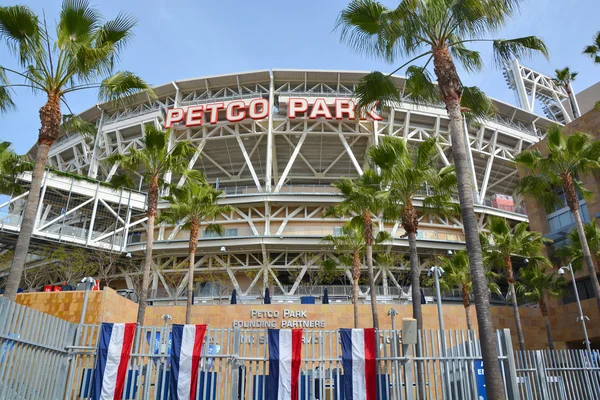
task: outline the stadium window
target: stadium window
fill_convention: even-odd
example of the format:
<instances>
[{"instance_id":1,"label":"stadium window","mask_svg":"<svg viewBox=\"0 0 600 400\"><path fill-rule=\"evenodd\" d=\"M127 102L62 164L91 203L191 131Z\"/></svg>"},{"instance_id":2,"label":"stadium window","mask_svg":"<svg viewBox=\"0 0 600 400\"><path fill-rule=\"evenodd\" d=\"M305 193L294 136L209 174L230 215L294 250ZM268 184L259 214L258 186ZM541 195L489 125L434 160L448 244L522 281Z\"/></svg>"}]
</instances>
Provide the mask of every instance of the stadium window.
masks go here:
<instances>
[{"instance_id":1,"label":"stadium window","mask_svg":"<svg viewBox=\"0 0 600 400\"><path fill-rule=\"evenodd\" d=\"M341 227L333 227L333 236L341 236L343 234L342 229Z\"/></svg>"},{"instance_id":2,"label":"stadium window","mask_svg":"<svg viewBox=\"0 0 600 400\"><path fill-rule=\"evenodd\" d=\"M225 236L228 237L234 237L238 236L238 228L229 228L225 230Z\"/></svg>"},{"instance_id":3,"label":"stadium window","mask_svg":"<svg viewBox=\"0 0 600 400\"><path fill-rule=\"evenodd\" d=\"M579 296L581 301L594 298L594 293L590 277L587 277L576 281ZM569 282L566 288L565 294L563 296L563 304L567 304L572 303L576 301L573 284L572 282Z\"/></svg>"},{"instance_id":4,"label":"stadium window","mask_svg":"<svg viewBox=\"0 0 600 400\"><path fill-rule=\"evenodd\" d=\"M208 238L216 238L220 236L217 232L210 230L206 230L205 228L203 235L203 237Z\"/></svg>"}]
</instances>

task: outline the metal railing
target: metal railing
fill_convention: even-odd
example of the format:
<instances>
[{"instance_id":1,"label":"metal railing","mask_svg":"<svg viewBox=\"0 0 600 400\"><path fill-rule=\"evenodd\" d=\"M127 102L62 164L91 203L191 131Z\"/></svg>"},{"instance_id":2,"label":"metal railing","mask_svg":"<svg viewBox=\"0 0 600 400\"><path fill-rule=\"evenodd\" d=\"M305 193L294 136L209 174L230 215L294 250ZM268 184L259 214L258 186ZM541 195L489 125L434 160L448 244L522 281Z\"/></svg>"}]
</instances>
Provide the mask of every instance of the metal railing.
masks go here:
<instances>
[{"instance_id":1,"label":"metal railing","mask_svg":"<svg viewBox=\"0 0 600 400\"><path fill-rule=\"evenodd\" d=\"M73 324L0 297L0 399L91 399L101 325ZM418 333L416 343L404 339L402 330L379 330L376 335L377 399L393 400L476 399L485 398L484 375L480 344L474 331L448 331L425 330ZM507 399L600 399L600 374L598 351L589 354L582 350L537 351L517 352L515 361L509 330L503 330L496 333L498 358ZM238 327L209 327L206 332L196 382L196 399L211 400L265 399L269 369L267 329L242 329ZM138 326L128 362L122 399L167 399L170 395L171 326ZM299 378L299 399L341 399L345 379L339 330L304 330Z\"/></svg>"}]
</instances>

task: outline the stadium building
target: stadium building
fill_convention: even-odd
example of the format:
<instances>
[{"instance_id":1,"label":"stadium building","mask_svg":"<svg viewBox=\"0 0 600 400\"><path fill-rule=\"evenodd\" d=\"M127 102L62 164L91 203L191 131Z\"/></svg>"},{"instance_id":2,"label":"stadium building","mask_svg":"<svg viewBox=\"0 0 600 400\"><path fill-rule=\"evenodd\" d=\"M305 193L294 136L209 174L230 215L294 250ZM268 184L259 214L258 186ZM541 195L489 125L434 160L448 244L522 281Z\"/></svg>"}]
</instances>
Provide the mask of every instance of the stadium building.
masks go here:
<instances>
[{"instance_id":1,"label":"stadium building","mask_svg":"<svg viewBox=\"0 0 600 400\"><path fill-rule=\"evenodd\" d=\"M442 166L450 164L452 145L448 131L448 118L442 106L417 106L407 97L390 109L372 110L360 119L355 118L352 97L354 88L365 73L345 71L312 71L275 69L176 81L155 87L156 99L139 96L137 103L120 106L94 105L79 115L97 127L97 136L62 135L51 148L47 165L62 174L49 172L44 181L28 269L53 261L44 258L44 249L56 248L57 243L86 248L113 256L116 267L109 272L112 287L134 296L145 247L145 187L115 191L103 184L119 171L119 166L106 163L107 156L143 147L144 126L172 127L171 143L187 140L196 148L188 167L203 171L209 182L225 192L221 202L233 205L235 210L217 220L226 230L221 238L201 231L196 259L196 303L227 301L234 287L244 303L262 302L263 290L269 286L273 302L298 303L303 295L321 296L326 285L331 301L348 302L351 296L351 278L348 269L325 281L319 273L325 260L340 260L337 251L322 241L324 236L338 233L344 220L323 217L323 212L341 199L331 184L345 177L357 177L367 168L366 150L386 136L397 136L415 145L429 137L439 138L437 162ZM506 68L506 77L519 96L521 107L494 100L495 115L485 121L466 123L468 157L479 224L484 229L487 215L497 215L515 222L528 220L523 200L514 193L519 176L513 159L519 152L537 143L551 124L568 122L562 101L565 94L542 76L516 63ZM154 233L154 262L151 299L157 304L185 297L188 233L179 226L158 224ZM403 256L408 251L408 241L399 223L385 223L375 216L377 229L389 232L394 239L377 252L398 256L376 258L378 301L390 303L411 301L407 278L408 263ZM464 248L463 225L460 218L423 218L419 224L418 247L422 260ZM18 196L0 198L0 239L7 247L15 242L28 192ZM532 107L536 98L544 104L545 115L537 114ZM182 185L185 179L167 174L164 179ZM367 285L361 286L361 300L368 302ZM394 77L401 94L406 80ZM46 283L56 283L57 279L50 274ZM90 177L87 181L68 174ZM22 177L24 186L31 177Z\"/></svg>"}]
</instances>

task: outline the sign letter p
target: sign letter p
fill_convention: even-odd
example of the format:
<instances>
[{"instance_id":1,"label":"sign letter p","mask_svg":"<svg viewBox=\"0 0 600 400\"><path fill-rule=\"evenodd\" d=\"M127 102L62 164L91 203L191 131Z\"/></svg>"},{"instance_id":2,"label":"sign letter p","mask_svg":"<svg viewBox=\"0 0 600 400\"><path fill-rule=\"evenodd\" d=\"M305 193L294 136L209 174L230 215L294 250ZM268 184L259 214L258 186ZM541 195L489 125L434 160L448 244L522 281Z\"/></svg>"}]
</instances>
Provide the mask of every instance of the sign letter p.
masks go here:
<instances>
[{"instance_id":1,"label":"sign letter p","mask_svg":"<svg viewBox=\"0 0 600 400\"><path fill-rule=\"evenodd\" d=\"M180 108L172 108L167 111L166 119L164 128L165 127L167 129L172 127L174 123L177 123L183 121L185 114L184 110Z\"/></svg>"}]
</instances>

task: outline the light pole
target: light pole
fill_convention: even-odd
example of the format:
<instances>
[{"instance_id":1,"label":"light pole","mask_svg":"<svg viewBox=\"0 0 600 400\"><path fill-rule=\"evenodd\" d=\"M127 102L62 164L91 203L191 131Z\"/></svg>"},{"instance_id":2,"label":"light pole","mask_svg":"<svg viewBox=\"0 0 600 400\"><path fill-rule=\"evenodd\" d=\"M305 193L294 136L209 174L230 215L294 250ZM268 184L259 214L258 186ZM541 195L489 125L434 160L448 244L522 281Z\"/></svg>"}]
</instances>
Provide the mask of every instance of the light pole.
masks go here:
<instances>
[{"instance_id":1,"label":"light pole","mask_svg":"<svg viewBox=\"0 0 600 400\"><path fill-rule=\"evenodd\" d=\"M572 268L571 264L568 265L562 267L558 270L558 274L562 276L565 274L565 270L569 271L571 275L577 304L578 305L579 315L578 320L581 320L582 325L583 329L586 348L588 352L588 356L591 360L592 355L585 319L590 319L582 314L583 313L575 278Z\"/></svg>"},{"instance_id":2,"label":"light pole","mask_svg":"<svg viewBox=\"0 0 600 400\"><path fill-rule=\"evenodd\" d=\"M438 312L439 325L441 338L441 345L442 355L444 358L447 357L447 352L445 336L445 332L443 316L441 294L439 282L439 278L444 274L444 269L438 266L434 266L429 269L428 274L429 278L433 274L435 283L436 295L436 300ZM450 388L450 381L449 368L447 367L446 360L442 362L445 378L445 385L446 393L451 393ZM448 255L452 254L452 250L448 250Z\"/></svg>"},{"instance_id":3,"label":"light pole","mask_svg":"<svg viewBox=\"0 0 600 400\"><path fill-rule=\"evenodd\" d=\"M82 313L81 313L79 325L81 326L84 324L84 320L86 312L89 294L89 290L93 287L94 283L94 279L91 277L86 277L81 280L81 283L85 283L85 291L84 300L82 308Z\"/></svg>"},{"instance_id":4,"label":"light pole","mask_svg":"<svg viewBox=\"0 0 600 400\"><path fill-rule=\"evenodd\" d=\"M434 266L429 269L428 276L434 275L435 286L436 292L436 300L438 312L439 327L442 332L444 331L444 326L442 306L440 289L439 282L439 278L445 273L442 267Z\"/></svg>"}]
</instances>

